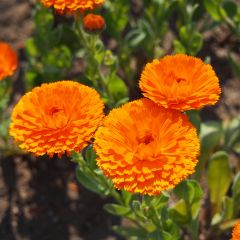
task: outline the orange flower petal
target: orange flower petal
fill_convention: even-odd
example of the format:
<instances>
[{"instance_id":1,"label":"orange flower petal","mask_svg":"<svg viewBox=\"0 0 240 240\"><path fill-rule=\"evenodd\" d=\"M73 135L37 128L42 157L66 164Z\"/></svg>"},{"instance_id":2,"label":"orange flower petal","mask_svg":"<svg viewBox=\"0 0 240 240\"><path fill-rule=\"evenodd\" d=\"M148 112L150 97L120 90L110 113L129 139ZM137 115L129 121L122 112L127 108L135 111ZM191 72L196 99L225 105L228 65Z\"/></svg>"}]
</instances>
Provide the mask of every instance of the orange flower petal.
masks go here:
<instances>
[{"instance_id":1,"label":"orange flower petal","mask_svg":"<svg viewBox=\"0 0 240 240\"><path fill-rule=\"evenodd\" d=\"M88 14L84 17L83 21L83 25L85 30L90 31L99 31L103 29L105 25L105 21L103 17L99 15L93 14Z\"/></svg>"},{"instance_id":2,"label":"orange flower petal","mask_svg":"<svg viewBox=\"0 0 240 240\"><path fill-rule=\"evenodd\" d=\"M15 52L9 44L2 42L0 42L0 80L4 79L6 77L13 75L13 74L16 69L18 64L18 60L16 52Z\"/></svg>"},{"instance_id":3,"label":"orange flower petal","mask_svg":"<svg viewBox=\"0 0 240 240\"><path fill-rule=\"evenodd\" d=\"M189 175L193 173L197 162L196 158L199 153L199 140L195 129L189 121L186 115L178 111L166 109L157 105L153 102L147 99L142 99L125 104L120 108L112 110L109 115L105 118L103 125L96 131L94 147L98 155L97 164L109 178L111 178L116 188L132 192L144 194L155 195L160 194L162 190L171 189Z\"/></svg>"},{"instance_id":4,"label":"orange flower petal","mask_svg":"<svg viewBox=\"0 0 240 240\"><path fill-rule=\"evenodd\" d=\"M58 11L59 12L75 12L79 10L81 11L90 10L91 10L99 6L105 2L105 0L40 0L40 2L42 2L44 6L48 7L52 7Z\"/></svg>"},{"instance_id":5,"label":"orange flower petal","mask_svg":"<svg viewBox=\"0 0 240 240\"><path fill-rule=\"evenodd\" d=\"M166 56L160 60L155 60L152 62L147 64L141 75L140 83L139 84L144 96L152 100L156 103L166 108L176 109L182 111L201 108L206 105L213 105L218 101L221 91L218 78L210 65L205 63L201 59L183 54L178 54L173 56Z\"/></svg>"},{"instance_id":6,"label":"orange flower petal","mask_svg":"<svg viewBox=\"0 0 240 240\"><path fill-rule=\"evenodd\" d=\"M73 150L79 151L86 146L91 139L98 126L100 125L103 117L103 108L104 106L97 92L93 89L73 81L62 81L48 84L44 84L40 87L36 87L30 92L23 96L15 107L12 114L12 122L10 126L10 135L14 137L16 141L20 143L20 147L25 150L33 153L37 155L42 155L47 154L52 157L55 153L61 156L65 151L68 153Z\"/></svg>"},{"instance_id":7,"label":"orange flower petal","mask_svg":"<svg viewBox=\"0 0 240 240\"><path fill-rule=\"evenodd\" d=\"M240 240L240 222L239 222L235 224L232 232L232 236L231 240Z\"/></svg>"}]
</instances>

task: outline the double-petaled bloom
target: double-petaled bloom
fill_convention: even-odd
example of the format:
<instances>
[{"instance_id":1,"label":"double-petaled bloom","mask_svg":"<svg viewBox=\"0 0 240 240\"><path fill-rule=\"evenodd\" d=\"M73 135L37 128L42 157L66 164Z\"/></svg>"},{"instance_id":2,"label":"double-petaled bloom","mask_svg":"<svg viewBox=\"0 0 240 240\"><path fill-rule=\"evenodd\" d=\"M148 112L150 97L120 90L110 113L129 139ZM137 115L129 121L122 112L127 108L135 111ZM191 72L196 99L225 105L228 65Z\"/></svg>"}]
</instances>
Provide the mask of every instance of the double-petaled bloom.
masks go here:
<instances>
[{"instance_id":1,"label":"double-petaled bloom","mask_svg":"<svg viewBox=\"0 0 240 240\"><path fill-rule=\"evenodd\" d=\"M20 143L20 148L38 155L48 154L50 157L57 153L60 157L64 152L68 153L71 151L80 151L90 142L96 130L101 123L104 115L103 112L104 105L100 98L99 94L93 89L73 81L62 81L48 84L43 84L41 87L37 87L22 97L13 110L10 128L10 133L14 138L16 142Z\"/></svg>"},{"instance_id":2,"label":"double-petaled bloom","mask_svg":"<svg viewBox=\"0 0 240 240\"><path fill-rule=\"evenodd\" d=\"M0 42L0 80L1 80L12 75L16 69L18 64L18 60L16 52L14 51L10 45L4 42Z\"/></svg>"},{"instance_id":3,"label":"double-petaled bloom","mask_svg":"<svg viewBox=\"0 0 240 240\"><path fill-rule=\"evenodd\" d=\"M77 11L83 12L87 10L92 10L101 5L106 1L104 0L40 0L40 2L42 2L44 6L48 7L52 7L58 12L63 13L67 12L69 13L73 13Z\"/></svg>"},{"instance_id":4,"label":"double-petaled bloom","mask_svg":"<svg viewBox=\"0 0 240 240\"><path fill-rule=\"evenodd\" d=\"M195 129L189 121L186 115L178 111L164 108L147 99L142 99L128 103L119 108L112 110L96 133L94 147L98 155L97 164L109 178L111 178L116 188L125 190L131 192L152 195L160 194L162 190L171 189L189 175L193 173L197 162L197 157L199 153L199 140Z\"/></svg>"},{"instance_id":5,"label":"double-petaled bloom","mask_svg":"<svg viewBox=\"0 0 240 240\"><path fill-rule=\"evenodd\" d=\"M144 96L150 99L159 105L168 108L183 111L194 109L199 109L206 105L213 105L218 101L221 91L218 78L210 64L204 63L201 59L183 54L178 54L171 56L166 56L159 60L153 60L153 62L147 64L141 75L140 83L139 84Z\"/></svg>"}]
</instances>

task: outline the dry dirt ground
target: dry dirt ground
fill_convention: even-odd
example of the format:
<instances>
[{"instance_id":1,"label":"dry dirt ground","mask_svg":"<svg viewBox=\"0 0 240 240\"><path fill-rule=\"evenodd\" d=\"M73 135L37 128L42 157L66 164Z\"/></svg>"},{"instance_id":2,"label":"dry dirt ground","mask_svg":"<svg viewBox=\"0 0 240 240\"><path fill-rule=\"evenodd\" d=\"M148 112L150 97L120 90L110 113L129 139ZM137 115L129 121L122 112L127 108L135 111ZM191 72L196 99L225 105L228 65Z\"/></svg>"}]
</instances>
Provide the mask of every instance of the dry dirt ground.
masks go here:
<instances>
[{"instance_id":1,"label":"dry dirt ground","mask_svg":"<svg viewBox=\"0 0 240 240\"><path fill-rule=\"evenodd\" d=\"M109 201L87 191L76 182L75 175L75 165L66 159L59 160L42 158L37 160L28 156L2 159L0 154L0 240L26 240L30 239L37 240L78 240L82 239L89 240L113 240L120 239L110 230L112 225L119 223L119 219L110 217L102 208L103 204ZM217 107L211 108L206 108L202 113L203 120L216 119L228 119L239 114L240 110L240 79L234 79L231 71L226 63L229 51L234 51L239 55L239 42L234 38L225 33L225 29L219 28L218 30L206 36L207 43L201 52L199 56L204 57L209 54L213 57L213 65L221 79L223 87L223 92L221 100ZM20 68L24 63L24 55L23 51L25 39L30 36L34 28L31 18L31 5L30 1L24 0L0 0L0 40L9 42L15 47L20 57ZM18 94L22 94L25 90L21 88L23 80L21 70L15 77L15 88Z\"/></svg>"}]
</instances>

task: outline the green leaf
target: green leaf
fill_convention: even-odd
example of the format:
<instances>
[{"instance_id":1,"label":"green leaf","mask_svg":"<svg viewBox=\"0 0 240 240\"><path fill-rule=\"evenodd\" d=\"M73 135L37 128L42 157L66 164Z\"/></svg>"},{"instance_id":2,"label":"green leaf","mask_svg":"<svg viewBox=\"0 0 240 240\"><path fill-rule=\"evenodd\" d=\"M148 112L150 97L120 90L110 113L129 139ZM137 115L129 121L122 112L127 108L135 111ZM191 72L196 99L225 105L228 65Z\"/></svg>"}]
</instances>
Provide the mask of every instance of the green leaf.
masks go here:
<instances>
[{"instance_id":1,"label":"green leaf","mask_svg":"<svg viewBox=\"0 0 240 240\"><path fill-rule=\"evenodd\" d=\"M140 221L145 222L147 219L146 213L145 209L147 208L148 210L148 207L140 203L141 202L137 200L133 200L131 206L132 206L132 210L134 213L137 219L142 220Z\"/></svg>"},{"instance_id":2,"label":"green leaf","mask_svg":"<svg viewBox=\"0 0 240 240\"><path fill-rule=\"evenodd\" d=\"M200 133L201 121L200 115L198 110L189 110L191 111L187 111L187 114L190 120L195 127L196 127L198 135Z\"/></svg>"},{"instance_id":3,"label":"green leaf","mask_svg":"<svg viewBox=\"0 0 240 240\"><path fill-rule=\"evenodd\" d=\"M237 4L232 1L226 1L228 2L224 2L223 7L225 10L227 14L230 18L235 18L233 17L237 14L238 8Z\"/></svg>"},{"instance_id":4,"label":"green leaf","mask_svg":"<svg viewBox=\"0 0 240 240\"><path fill-rule=\"evenodd\" d=\"M104 16L107 26L106 30L110 36L112 36L117 39L121 38L122 33L124 29L128 23L129 22L129 18L127 17L121 17L123 16L127 16L129 15L130 5L128 0L123 0L119 1L108 1L104 4L104 8L106 9Z\"/></svg>"},{"instance_id":5,"label":"green leaf","mask_svg":"<svg viewBox=\"0 0 240 240\"><path fill-rule=\"evenodd\" d=\"M25 49L28 56L29 57L37 57L39 54L39 52L34 40L34 38L28 38L25 42Z\"/></svg>"},{"instance_id":6,"label":"green leaf","mask_svg":"<svg viewBox=\"0 0 240 240\"><path fill-rule=\"evenodd\" d=\"M125 41L127 42L130 47L134 48L140 45L147 36L147 34L139 29L135 29L131 31L126 35L126 37Z\"/></svg>"},{"instance_id":7,"label":"green leaf","mask_svg":"<svg viewBox=\"0 0 240 240\"><path fill-rule=\"evenodd\" d=\"M232 151L235 145L236 144L240 142L240 118L238 117L239 118L234 118L225 128L224 145L227 149L228 150Z\"/></svg>"},{"instance_id":8,"label":"green leaf","mask_svg":"<svg viewBox=\"0 0 240 240\"><path fill-rule=\"evenodd\" d=\"M162 231L162 240L173 240L172 235L169 233L165 231Z\"/></svg>"},{"instance_id":9,"label":"green leaf","mask_svg":"<svg viewBox=\"0 0 240 240\"><path fill-rule=\"evenodd\" d=\"M235 55L231 54L229 58L229 62L231 66L231 67L234 72L236 76L236 77L240 79L240 66L239 61Z\"/></svg>"},{"instance_id":10,"label":"green leaf","mask_svg":"<svg viewBox=\"0 0 240 240\"><path fill-rule=\"evenodd\" d=\"M147 231L146 233L143 229L130 227L117 226L113 226L113 230L120 235L127 238L136 237L138 238L134 238L135 240L140 239L138 240L142 240L146 239L146 237Z\"/></svg>"},{"instance_id":11,"label":"green leaf","mask_svg":"<svg viewBox=\"0 0 240 240\"><path fill-rule=\"evenodd\" d=\"M136 200L133 200L132 203L132 207L134 211L141 211L141 205L140 201Z\"/></svg>"},{"instance_id":12,"label":"green leaf","mask_svg":"<svg viewBox=\"0 0 240 240\"><path fill-rule=\"evenodd\" d=\"M38 71L37 72L35 68L30 68L27 72L26 70L25 77L27 90L31 90L34 86L36 86L40 85L43 81L41 77L41 75Z\"/></svg>"},{"instance_id":13,"label":"green leaf","mask_svg":"<svg viewBox=\"0 0 240 240\"><path fill-rule=\"evenodd\" d=\"M41 6L37 8L37 10L34 15L34 20L36 27L39 31L44 31L44 32L49 30L52 29L54 21L54 19L53 15L50 10L42 6Z\"/></svg>"},{"instance_id":14,"label":"green leaf","mask_svg":"<svg viewBox=\"0 0 240 240\"><path fill-rule=\"evenodd\" d=\"M105 52L103 61L104 65L109 66L116 65L117 60L116 56L114 56L111 50L106 50ZM114 70L116 68L115 66Z\"/></svg>"},{"instance_id":15,"label":"green leaf","mask_svg":"<svg viewBox=\"0 0 240 240\"><path fill-rule=\"evenodd\" d=\"M10 97L9 95L5 94L0 100L0 109L1 113L0 111L0 116L5 112L7 107L9 103ZM5 130L8 132L8 129ZM2 124L0 121L0 125Z\"/></svg>"},{"instance_id":16,"label":"green leaf","mask_svg":"<svg viewBox=\"0 0 240 240\"><path fill-rule=\"evenodd\" d=\"M165 223L164 230L165 231L171 234L172 238L172 239L177 240L179 240L181 235L180 233L180 229L174 222L174 221L168 218Z\"/></svg>"},{"instance_id":17,"label":"green leaf","mask_svg":"<svg viewBox=\"0 0 240 240\"><path fill-rule=\"evenodd\" d=\"M98 63L99 65L103 62L104 56L105 54L108 50L105 52L103 43L100 39L94 40L94 36L92 35L90 35L89 42L92 37L93 41L97 41L95 42L94 53L94 57Z\"/></svg>"},{"instance_id":18,"label":"green leaf","mask_svg":"<svg viewBox=\"0 0 240 240\"><path fill-rule=\"evenodd\" d=\"M212 225L216 225L222 222L225 222L231 220L234 216L234 206L233 199L225 196L222 202L222 207L221 212L215 214L212 219L211 224Z\"/></svg>"},{"instance_id":19,"label":"green leaf","mask_svg":"<svg viewBox=\"0 0 240 240\"><path fill-rule=\"evenodd\" d=\"M186 224L197 218L200 208L201 201L203 193L201 188L198 182L194 180L188 180L182 182L173 189L173 193L180 199L175 205L170 208L169 209L169 215L173 221L179 224Z\"/></svg>"},{"instance_id":20,"label":"green leaf","mask_svg":"<svg viewBox=\"0 0 240 240\"><path fill-rule=\"evenodd\" d=\"M234 145L233 150L233 151L237 153L238 154L240 154L240 142L238 142Z\"/></svg>"},{"instance_id":21,"label":"green leaf","mask_svg":"<svg viewBox=\"0 0 240 240\"><path fill-rule=\"evenodd\" d=\"M92 170L96 169L97 168L96 161L96 155L95 151L94 151L92 146L88 146L90 147L85 148L83 152L83 154L84 158L89 165Z\"/></svg>"},{"instance_id":22,"label":"green leaf","mask_svg":"<svg viewBox=\"0 0 240 240\"><path fill-rule=\"evenodd\" d=\"M108 212L113 215L119 216L123 216L128 215L131 211L132 210L128 207L123 206L116 204L105 204L104 207L104 209Z\"/></svg>"},{"instance_id":23,"label":"green leaf","mask_svg":"<svg viewBox=\"0 0 240 240\"><path fill-rule=\"evenodd\" d=\"M199 32L195 31L193 31L186 26L182 26L179 31L179 35L181 43L176 41L175 46L180 49L178 51L184 50L185 48L185 50L188 54L195 55L198 53L201 48L203 43L203 39L201 34Z\"/></svg>"},{"instance_id":24,"label":"green leaf","mask_svg":"<svg viewBox=\"0 0 240 240\"><path fill-rule=\"evenodd\" d=\"M50 72L53 71L60 71L57 69L66 69L70 68L72 61L71 62L72 58L71 52L68 47L64 46L61 46L54 48L49 54L45 56L44 60L46 65L49 65L45 68L47 69L48 66Z\"/></svg>"},{"instance_id":25,"label":"green leaf","mask_svg":"<svg viewBox=\"0 0 240 240\"><path fill-rule=\"evenodd\" d=\"M149 206L148 207L148 208L145 215L146 215L149 220L150 218L152 222L158 229L160 226L160 216L158 211L151 205Z\"/></svg>"},{"instance_id":26,"label":"green leaf","mask_svg":"<svg viewBox=\"0 0 240 240\"><path fill-rule=\"evenodd\" d=\"M232 179L232 174L229 162L229 158L226 152L222 151L219 151L212 155L211 159L210 159L207 171L207 180L209 188L210 194L210 199L212 206L212 213L214 213L219 212L223 198L225 195L231 183Z\"/></svg>"},{"instance_id":27,"label":"green leaf","mask_svg":"<svg viewBox=\"0 0 240 240\"><path fill-rule=\"evenodd\" d=\"M200 50L202 47L203 43L203 39L202 35L198 32L194 32L194 34L193 34L191 43L190 52L192 55L196 55Z\"/></svg>"},{"instance_id":28,"label":"green leaf","mask_svg":"<svg viewBox=\"0 0 240 240\"><path fill-rule=\"evenodd\" d=\"M199 138L200 136L201 145L200 143L201 149L201 153L199 159L199 161L196 168L195 177L196 179L200 180L201 176L203 173L205 169L206 164L209 159L211 154L218 148L222 139L223 131L221 122L213 121L209 121L201 124Z\"/></svg>"},{"instance_id":29,"label":"green leaf","mask_svg":"<svg viewBox=\"0 0 240 240\"><path fill-rule=\"evenodd\" d=\"M234 216L234 202L232 198L228 197L224 197L223 202L222 220L224 221L231 220Z\"/></svg>"},{"instance_id":30,"label":"green leaf","mask_svg":"<svg viewBox=\"0 0 240 240\"><path fill-rule=\"evenodd\" d=\"M212 226L219 224L222 220L222 215L220 213L216 213L212 218L211 223Z\"/></svg>"},{"instance_id":31,"label":"green leaf","mask_svg":"<svg viewBox=\"0 0 240 240\"><path fill-rule=\"evenodd\" d=\"M1 141L0 143L1 145L3 140L4 142L5 140L6 144L9 138L9 134L8 132L10 121L10 120L8 116L4 116L2 120L1 118L0 131L0 137Z\"/></svg>"},{"instance_id":32,"label":"green leaf","mask_svg":"<svg viewBox=\"0 0 240 240\"><path fill-rule=\"evenodd\" d=\"M144 34L152 39L156 38L155 33L149 21L145 19L140 19L138 22L139 29L141 30L141 33L146 33Z\"/></svg>"},{"instance_id":33,"label":"green leaf","mask_svg":"<svg viewBox=\"0 0 240 240\"><path fill-rule=\"evenodd\" d=\"M154 230L154 231L147 234L147 238L145 239L152 240L158 239L162 240L162 236L161 236L159 231L158 230Z\"/></svg>"},{"instance_id":34,"label":"green leaf","mask_svg":"<svg viewBox=\"0 0 240 240\"><path fill-rule=\"evenodd\" d=\"M220 143L222 135L222 128L221 123L214 121L211 121L201 124L200 136L201 144L201 153L204 153L205 156L214 151L214 150Z\"/></svg>"},{"instance_id":35,"label":"green leaf","mask_svg":"<svg viewBox=\"0 0 240 240\"><path fill-rule=\"evenodd\" d=\"M62 25L57 25L59 26L55 29L54 30L54 35L56 36L60 36L58 37L59 41L58 40L59 45L63 45L68 47L71 51L73 53L74 53L78 50L79 50L80 45L78 37L75 31L66 24L60 24Z\"/></svg>"},{"instance_id":36,"label":"green leaf","mask_svg":"<svg viewBox=\"0 0 240 240\"><path fill-rule=\"evenodd\" d=\"M133 194L124 190L121 190L122 197L124 202L126 206L128 206L133 196Z\"/></svg>"},{"instance_id":37,"label":"green leaf","mask_svg":"<svg viewBox=\"0 0 240 240\"><path fill-rule=\"evenodd\" d=\"M232 189L233 195L233 197L235 197L239 195L240 195L240 172L238 172L238 173L234 178Z\"/></svg>"},{"instance_id":38,"label":"green leaf","mask_svg":"<svg viewBox=\"0 0 240 240\"><path fill-rule=\"evenodd\" d=\"M193 220L188 224L187 229L189 233L192 237L194 239L198 239L199 225L199 218L198 220L197 218Z\"/></svg>"},{"instance_id":39,"label":"green leaf","mask_svg":"<svg viewBox=\"0 0 240 240\"><path fill-rule=\"evenodd\" d=\"M99 184L94 180L89 178L89 177L85 175L83 171L82 171L80 167L77 167L76 170L76 176L78 181L86 188L91 191L102 195L105 191L105 189Z\"/></svg>"},{"instance_id":40,"label":"green leaf","mask_svg":"<svg viewBox=\"0 0 240 240\"><path fill-rule=\"evenodd\" d=\"M186 50L182 43L178 40L174 40L173 44L174 48L174 53L186 53Z\"/></svg>"},{"instance_id":41,"label":"green leaf","mask_svg":"<svg viewBox=\"0 0 240 240\"><path fill-rule=\"evenodd\" d=\"M238 172L238 173L234 178L232 189L233 196L234 206L234 211L235 215L236 215L240 208L240 203L239 205L240 201L240 172Z\"/></svg>"},{"instance_id":42,"label":"green leaf","mask_svg":"<svg viewBox=\"0 0 240 240\"><path fill-rule=\"evenodd\" d=\"M186 206L190 212L189 214L190 214L192 219L196 219L198 215L200 209L200 205L203 194L203 192L198 182L194 180L187 180L182 182L173 189L173 193L181 199L183 199L185 202Z\"/></svg>"},{"instance_id":43,"label":"green leaf","mask_svg":"<svg viewBox=\"0 0 240 240\"><path fill-rule=\"evenodd\" d=\"M128 102L129 101L129 97L124 97L126 98L123 98L116 102L114 105L115 108L120 106Z\"/></svg>"},{"instance_id":44,"label":"green leaf","mask_svg":"<svg viewBox=\"0 0 240 240\"><path fill-rule=\"evenodd\" d=\"M165 206L167 203L169 199L169 196L167 196L163 194L159 195L161 196L155 196L152 201L152 205L154 206L156 210L158 210Z\"/></svg>"},{"instance_id":45,"label":"green leaf","mask_svg":"<svg viewBox=\"0 0 240 240\"><path fill-rule=\"evenodd\" d=\"M116 101L119 101L121 99L126 98L128 90L125 84L122 79L115 74L110 75L112 76L109 83L108 88L109 86L109 90L113 96Z\"/></svg>"},{"instance_id":46,"label":"green leaf","mask_svg":"<svg viewBox=\"0 0 240 240\"><path fill-rule=\"evenodd\" d=\"M182 199L181 199L173 206L168 209L168 213L171 219L175 220L173 221L179 224L186 224L190 222L191 220L187 210L187 207L185 201Z\"/></svg>"},{"instance_id":47,"label":"green leaf","mask_svg":"<svg viewBox=\"0 0 240 240\"><path fill-rule=\"evenodd\" d=\"M204 5L207 10L213 19L218 21L221 20L221 16L219 10L220 7L218 1L214 0L204 0Z\"/></svg>"},{"instance_id":48,"label":"green leaf","mask_svg":"<svg viewBox=\"0 0 240 240\"><path fill-rule=\"evenodd\" d=\"M225 231L229 230L229 229L234 227L235 224L239 222L240 219L238 218L233 219L222 223L221 223L219 227L220 229L221 230L225 232Z\"/></svg>"},{"instance_id":49,"label":"green leaf","mask_svg":"<svg viewBox=\"0 0 240 240\"><path fill-rule=\"evenodd\" d=\"M181 40L183 43L184 44L186 44L188 42L189 38L189 33L186 26L182 26L179 31L179 35Z\"/></svg>"}]
</instances>

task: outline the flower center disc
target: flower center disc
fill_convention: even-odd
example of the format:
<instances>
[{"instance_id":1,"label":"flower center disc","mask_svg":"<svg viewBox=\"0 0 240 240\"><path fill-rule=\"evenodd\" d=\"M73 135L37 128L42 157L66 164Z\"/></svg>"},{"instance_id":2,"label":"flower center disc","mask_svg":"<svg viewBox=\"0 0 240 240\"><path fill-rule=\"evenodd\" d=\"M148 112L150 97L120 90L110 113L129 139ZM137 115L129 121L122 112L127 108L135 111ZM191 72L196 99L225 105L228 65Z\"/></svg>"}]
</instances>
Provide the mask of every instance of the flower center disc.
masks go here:
<instances>
[{"instance_id":1,"label":"flower center disc","mask_svg":"<svg viewBox=\"0 0 240 240\"><path fill-rule=\"evenodd\" d=\"M52 107L50 110L50 115L52 115L52 116L58 113L63 112L65 111L61 108L54 106L56 107Z\"/></svg>"},{"instance_id":2,"label":"flower center disc","mask_svg":"<svg viewBox=\"0 0 240 240\"><path fill-rule=\"evenodd\" d=\"M177 83L186 82L186 79L182 78L177 78L176 81Z\"/></svg>"},{"instance_id":3,"label":"flower center disc","mask_svg":"<svg viewBox=\"0 0 240 240\"><path fill-rule=\"evenodd\" d=\"M62 108L58 106L53 106L47 111L50 118L49 119L48 126L55 129L59 129L63 128L67 125L68 121L68 119L65 113L64 108Z\"/></svg>"},{"instance_id":4,"label":"flower center disc","mask_svg":"<svg viewBox=\"0 0 240 240\"><path fill-rule=\"evenodd\" d=\"M152 135L150 134L148 134L138 139L139 143L143 143L143 144L147 145L153 141L154 139Z\"/></svg>"}]
</instances>

